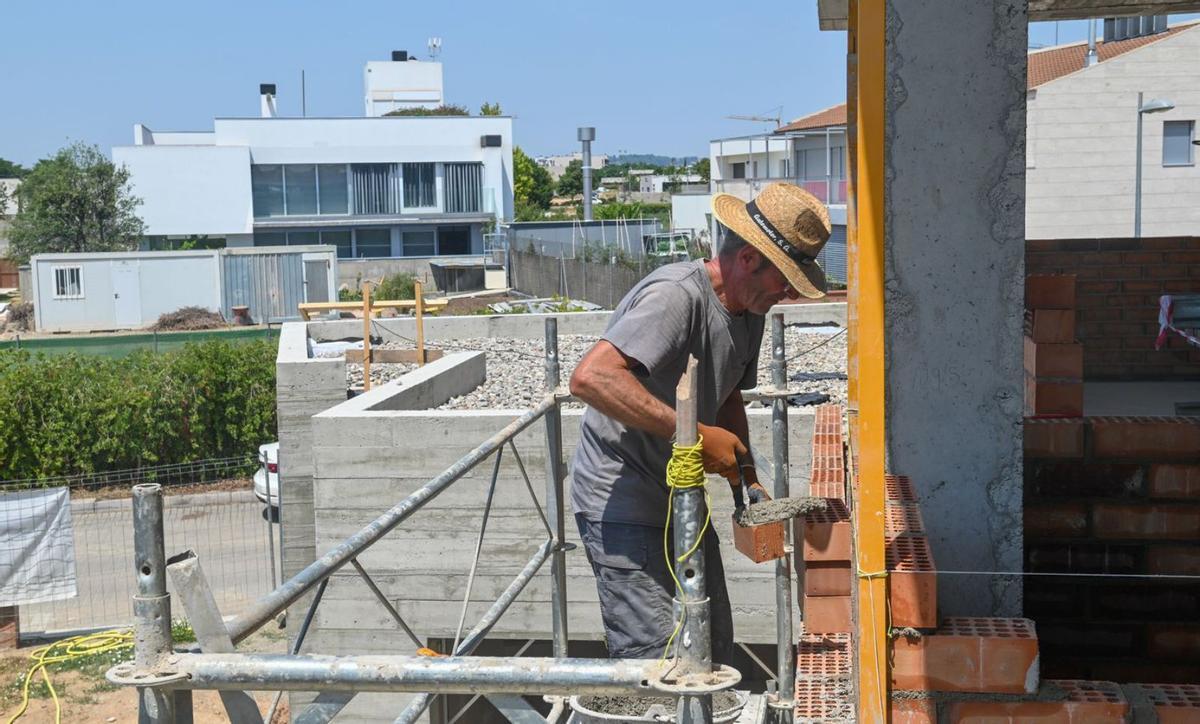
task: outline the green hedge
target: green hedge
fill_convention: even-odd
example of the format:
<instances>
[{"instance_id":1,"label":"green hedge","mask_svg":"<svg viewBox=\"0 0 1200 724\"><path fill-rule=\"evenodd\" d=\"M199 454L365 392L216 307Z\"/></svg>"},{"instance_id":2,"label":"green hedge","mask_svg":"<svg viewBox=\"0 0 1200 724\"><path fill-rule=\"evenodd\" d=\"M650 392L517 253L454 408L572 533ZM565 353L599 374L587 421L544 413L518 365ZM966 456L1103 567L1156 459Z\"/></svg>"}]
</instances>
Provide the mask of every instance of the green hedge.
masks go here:
<instances>
[{"instance_id":1,"label":"green hedge","mask_svg":"<svg viewBox=\"0 0 1200 724\"><path fill-rule=\"evenodd\" d=\"M0 480L49 477L255 454L259 444L276 440L275 371L276 344L266 341L238 342L210 341L188 344L181 350L158 354L140 351L119 359L80 355L51 356L19 351L0 351Z\"/></svg>"}]
</instances>

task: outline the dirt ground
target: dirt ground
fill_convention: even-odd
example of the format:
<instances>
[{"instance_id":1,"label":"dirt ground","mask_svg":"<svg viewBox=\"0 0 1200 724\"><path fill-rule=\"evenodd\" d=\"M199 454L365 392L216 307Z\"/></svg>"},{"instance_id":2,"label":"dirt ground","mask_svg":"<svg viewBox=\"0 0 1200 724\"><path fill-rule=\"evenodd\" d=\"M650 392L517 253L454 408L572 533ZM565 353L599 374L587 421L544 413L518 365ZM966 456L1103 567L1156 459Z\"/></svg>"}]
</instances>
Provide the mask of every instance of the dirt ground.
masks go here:
<instances>
[{"instance_id":1,"label":"dirt ground","mask_svg":"<svg viewBox=\"0 0 1200 724\"><path fill-rule=\"evenodd\" d=\"M104 671L112 665L113 658L97 658L76 668L51 672L51 678L60 700L62 722L77 722L81 724L102 724L132 722L137 720L137 700L135 689L113 686L104 679ZM7 722L21 705L20 677L33 662L27 657L37 646L28 646L15 651L0 652L0 721ZM269 624L238 646L239 652L286 653L286 634L273 624ZM229 721L216 691L196 691L193 696L194 721L198 724L216 724ZM16 724L44 724L55 722L55 706L43 686L31 686L30 706ZM252 692L264 716L270 705L275 692ZM277 710L274 724L287 722L286 696ZM40 676L33 683L40 684Z\"/></svg>"}]
</instances>

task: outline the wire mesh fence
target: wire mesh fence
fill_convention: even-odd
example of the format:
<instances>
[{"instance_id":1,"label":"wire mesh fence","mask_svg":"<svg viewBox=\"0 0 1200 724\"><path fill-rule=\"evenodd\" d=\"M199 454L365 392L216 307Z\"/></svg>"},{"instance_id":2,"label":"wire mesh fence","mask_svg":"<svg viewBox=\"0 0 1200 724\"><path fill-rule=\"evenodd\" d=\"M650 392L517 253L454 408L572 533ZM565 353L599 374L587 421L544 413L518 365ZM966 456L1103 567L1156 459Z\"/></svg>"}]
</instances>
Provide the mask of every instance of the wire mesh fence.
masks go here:
<instances>
[{"instance_id":1,"label":"wire mesh fence","mask_svg":"<svg viewBox=\"0 0 1200 724\"><path fill-rule=\"evenodd\" d=\"M75 596L19 605L21 635L128 625L132 621L131 598L136 591L130 488L140 483L158 483L164 485L164 533L168 557L191 548L198 556L223 614L237 613L241 607L273 589L279 575L279 528L272 510L255 495L251 477L257 468L256 456L242 456L55 478L0 482L0 530L19 533L44 524L46 515L34 515L35 508L17 501L39 491L69 490L69 539L72 543L76 581ZM34 552L10 549L0 551L0 572L29 561Z\"/></svg>"}]
</instances>

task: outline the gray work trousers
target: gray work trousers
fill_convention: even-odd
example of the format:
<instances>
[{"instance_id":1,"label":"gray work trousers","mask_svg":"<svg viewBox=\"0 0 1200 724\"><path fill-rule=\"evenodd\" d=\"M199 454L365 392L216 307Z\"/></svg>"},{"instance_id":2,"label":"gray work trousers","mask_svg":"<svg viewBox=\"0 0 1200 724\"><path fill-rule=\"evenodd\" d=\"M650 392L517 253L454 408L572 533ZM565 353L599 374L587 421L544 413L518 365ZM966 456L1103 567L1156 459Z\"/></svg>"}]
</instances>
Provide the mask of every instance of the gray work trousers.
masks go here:
<instances>
[{"instance_id":1,"label":"gray work trousers","mask_svg":"<svg viewBox=\"0 0 1200 724\"><path fill-rule=\"evenodd\" d=\"M615 658L659 658L674 628L673 606L675 583L669 572L663 550L664 528L619 523L590 521L578 513L576 520L587 556L595 574L609 657ZM733 665L733 622L717 535L710 526L704 537L707 593L710 600L713 659L716 663Z\"/></svg>"}]
</instances>

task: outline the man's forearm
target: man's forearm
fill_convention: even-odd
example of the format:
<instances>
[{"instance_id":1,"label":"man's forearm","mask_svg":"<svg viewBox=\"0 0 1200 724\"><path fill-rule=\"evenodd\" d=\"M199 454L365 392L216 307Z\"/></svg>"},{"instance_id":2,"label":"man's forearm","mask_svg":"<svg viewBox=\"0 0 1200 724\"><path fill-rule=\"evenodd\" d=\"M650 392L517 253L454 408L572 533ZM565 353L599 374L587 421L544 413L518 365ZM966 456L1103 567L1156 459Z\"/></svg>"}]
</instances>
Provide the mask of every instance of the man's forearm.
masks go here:
<instances>
[{"instance_id":1,"label":"man's forearm","mask_svg":"<svg viewBox=\"0 0 1200 724\"><path fill-rule=\"evenodd\" d=\"M605 415L633 428L667 439L672 438L675 432L676 417L673 409L651 394L630 371L622 369L601 368L591 370L586 386L576 391L576 397Z\"/></svg>"}]
</instances>

